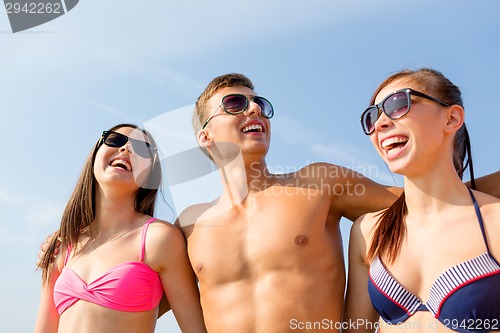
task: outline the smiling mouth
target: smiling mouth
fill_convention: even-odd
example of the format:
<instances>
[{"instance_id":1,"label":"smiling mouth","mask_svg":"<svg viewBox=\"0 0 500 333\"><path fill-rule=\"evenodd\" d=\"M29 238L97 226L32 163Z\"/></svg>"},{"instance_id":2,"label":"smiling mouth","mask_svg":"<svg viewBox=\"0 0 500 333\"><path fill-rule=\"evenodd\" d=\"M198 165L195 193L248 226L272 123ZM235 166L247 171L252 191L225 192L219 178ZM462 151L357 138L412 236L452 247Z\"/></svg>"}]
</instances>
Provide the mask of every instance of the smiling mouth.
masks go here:
<instances>
[{"instance_id":1,"label":"smiling mouth","mask_svg":"<svg viewBox=\"0 0 500 333\"><path fill-rule=\"evenodd\" d=\"M114 159L110 164L110 166L123 169L123 170L131 172L132 171L132 167L130 163L124 160L118 159Z\"/></svg>"},{"instance_id":2,"label":"smiling mouth","mask_svg":"<svg viewBox=\"0 0 500 333\"><path fill-rule=\"evenodd\" d=\"M406 145L410 138L406 137L399 136L397 137L393 137L386 139L381 142L381 147L387 154L395 149L401 149Z\"/></svg>"},{"instance_id":3,"label":"smiling mouth","mask_svg":"<svg viewBox=\"0 0 500 333\"><path fill-rule=\"evenodd\" d=\"M242 131L243 133L256 132L263 132L263 127L261 125L257 124L252 124L254 125L250 125L243 128Z\"/></svg>"}]
</instances>

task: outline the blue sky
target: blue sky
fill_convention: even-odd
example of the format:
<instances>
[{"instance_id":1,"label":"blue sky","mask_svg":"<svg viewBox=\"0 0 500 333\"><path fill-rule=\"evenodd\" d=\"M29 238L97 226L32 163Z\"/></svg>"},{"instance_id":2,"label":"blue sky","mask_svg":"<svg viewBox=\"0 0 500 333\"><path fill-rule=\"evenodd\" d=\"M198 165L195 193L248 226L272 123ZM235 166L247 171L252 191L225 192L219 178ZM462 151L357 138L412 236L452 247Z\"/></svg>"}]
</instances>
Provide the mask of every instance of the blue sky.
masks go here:
<instances>
[{"instance_id":1,"label":"blue sky","mask_svg":"<svg viewBox=\"0 0 500 333\"><path fill-rule=\"evenodd\" d=\"M229 72L242 72L254 81L257 92L271 100L277 112L272 122L272 143L267 163L276 171L293 171L311 162L324 161L351 167L385 184L394 184L393 179L361 130L358 118L379 82L392 73L403 68L433 67L440 70L462 89L477 175L498 171L500 163L497 132L500 121L500 107L497 101L500 69L498 34L500 30L500 1L490 0L350 1L315 0L292 3L288 1L201 1L189 2L152 0L148 2L85 0L64 16L28 31L12 34L6 13L0 9L0 129L3 135L3 156L0 169L0 257L5 266L0 277L0 328L6 332L28 332L34 327L40 287L40 273L34 271L38 246L48 233L57 228L62 210L75 184L85 158L102 131L117 123L130 122L151 125L157 135L167 137L161 147L164 156L172 155L180 147L192 148L191 133L187 121L192 104L212 77ZM178 332L173 319L169 315L158 322L157 332ZM166 194L179 211L185 203L177 194ZM172 220L172 213L165 207L159 207L159 217ZM343 230L348 231L349 223L343 221Z\"/></svg>"}]
</instances>

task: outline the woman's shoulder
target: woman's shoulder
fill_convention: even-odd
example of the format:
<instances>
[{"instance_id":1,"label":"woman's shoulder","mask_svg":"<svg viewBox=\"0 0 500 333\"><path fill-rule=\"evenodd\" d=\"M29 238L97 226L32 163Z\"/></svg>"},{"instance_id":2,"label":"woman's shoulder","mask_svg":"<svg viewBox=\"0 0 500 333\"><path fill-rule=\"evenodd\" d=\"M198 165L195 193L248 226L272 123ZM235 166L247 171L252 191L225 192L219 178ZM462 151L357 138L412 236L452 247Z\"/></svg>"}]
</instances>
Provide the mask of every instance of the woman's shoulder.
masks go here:
<instances>
[{"instance_id":1,"label":"woman's shoulder","mask_svg":"<svg viewBox=\"0 0 500 333\"><path fill-rule=\"evenodd\" d=\"M370 245L372 237L375 230L380 216L385 210L380 211L367 213L363 215L356 219L352 226L350 234L350 238L352 242L358 244L355 246L360 246L366 250Z\"/></svg>"},{"instance_id":2,"label":"woman's shoulder","mask_svg":"<svg viewBox=\"0 0 500 333\"><path fill-rule=\"evenodd\" d=\"M184 256L187 250L186 247L186 243L183 235L179 228L167 221L157 219L149 224L146 240L146 251L147 255L146 260L148 265L155 271L159 272L177 261L177 258Z\"/></svg>"},{"instance_id":3,"label":"woman's shoulder","mask_svg":"<svg viewBox=\"0 0 500 333\"><path fill-rule=\"evenodd\" d=\"M154 219L148 227L147 235L150 240L155 239L158 241L171 240L179 237L183 239L182 233L178 227L171 223L167 221L159 219Z\"/></svg>"},{"instance_id":4,"label":"woman's shoulder","mask_svg":"<svg viewBox=\"0 0 500 333\"><path fill-rule=\"evenodd\" d=\"M354 225L358 225L361 233L366 236L371 234L376 226L379 220L381 215L383 214L386 209L378 211L367 213L359 217L354 223Z\"/></svg>"}]
</instances>

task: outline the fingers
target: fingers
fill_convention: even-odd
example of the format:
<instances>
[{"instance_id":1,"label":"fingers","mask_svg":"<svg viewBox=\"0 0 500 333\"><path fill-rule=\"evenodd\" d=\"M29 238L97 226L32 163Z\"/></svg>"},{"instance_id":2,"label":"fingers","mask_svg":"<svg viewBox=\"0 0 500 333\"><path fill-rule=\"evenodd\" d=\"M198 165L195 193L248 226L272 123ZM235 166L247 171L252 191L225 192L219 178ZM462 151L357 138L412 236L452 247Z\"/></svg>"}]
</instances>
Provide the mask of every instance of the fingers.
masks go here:
<instances>
[{"instance_id":1,"label":"fingers","mask_svg":"<svg viewBox=\"0 0 500 333\"><path fill-rule=\"evenodd\" d=\"M38 253L38 259L36 263L37 267L41 267L43 257L44 257L46 252L49 250L51 242L52 242L54 238L56 233L52 233L54 234L48 236L44 242L40 245L40 250ZM61 243L59 236L56 241L56 246L54 250L54 254L52 258L51 257L50 262L52 262L59 252Z\"/></svg>"}]
</instances>

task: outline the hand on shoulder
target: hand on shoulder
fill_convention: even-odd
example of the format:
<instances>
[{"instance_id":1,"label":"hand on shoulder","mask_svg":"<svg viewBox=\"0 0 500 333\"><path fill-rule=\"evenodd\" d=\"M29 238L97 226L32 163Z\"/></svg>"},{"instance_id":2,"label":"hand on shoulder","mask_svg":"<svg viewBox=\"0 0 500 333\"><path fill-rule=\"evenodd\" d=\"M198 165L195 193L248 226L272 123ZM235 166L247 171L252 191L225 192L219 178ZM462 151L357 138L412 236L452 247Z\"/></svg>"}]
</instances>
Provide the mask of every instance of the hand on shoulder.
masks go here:
<instances>
[{"instance_id":1,"label":"hand on shoulder","mask_svg":"<svg viewBox=\"0 0 500 333\"><path fill-rule=\"evenodd\" d=\"M485 193L477 191L473 191L475 197L479 205L484 225L488 240L489 245L493 255L496 258L500 258L500 199L497 198Z\"/></svg>"}]
</instances>

